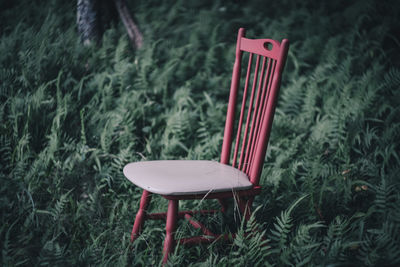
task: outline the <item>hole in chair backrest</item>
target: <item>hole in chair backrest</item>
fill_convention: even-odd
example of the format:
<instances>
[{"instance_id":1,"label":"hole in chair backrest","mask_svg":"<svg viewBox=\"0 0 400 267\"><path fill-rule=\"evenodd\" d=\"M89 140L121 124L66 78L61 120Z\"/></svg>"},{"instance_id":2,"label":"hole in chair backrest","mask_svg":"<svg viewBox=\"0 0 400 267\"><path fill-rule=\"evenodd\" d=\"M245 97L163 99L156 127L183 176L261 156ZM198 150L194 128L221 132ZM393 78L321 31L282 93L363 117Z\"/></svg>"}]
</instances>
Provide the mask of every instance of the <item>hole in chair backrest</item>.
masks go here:
<instances>
[{"instance_id":1,"label":"hole in chair backrest","mask_svg":"<svg viewBox=\"0 0 400 267\"><path fill-rule=\"evenodd\" d=\"M273 48L273 44L270 42L264 42L264 44L263 45L266 50L271 51Z\"/></svg>"}]
</instances>

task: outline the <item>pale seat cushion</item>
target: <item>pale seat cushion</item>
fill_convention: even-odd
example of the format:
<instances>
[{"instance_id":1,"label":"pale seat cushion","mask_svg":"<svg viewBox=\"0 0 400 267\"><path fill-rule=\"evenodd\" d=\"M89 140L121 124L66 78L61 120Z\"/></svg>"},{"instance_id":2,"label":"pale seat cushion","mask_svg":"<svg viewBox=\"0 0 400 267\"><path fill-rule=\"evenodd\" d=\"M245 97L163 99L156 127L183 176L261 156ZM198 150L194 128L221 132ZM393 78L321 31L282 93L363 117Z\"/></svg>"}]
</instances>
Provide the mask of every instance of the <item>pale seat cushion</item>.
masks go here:
<instances>
[{"instance_id":1,"label":"pale seat cushion","mask_svg":"<svg viewBox=\"0 0 400 267\"><path fill-rule=\"evenodd\" d=\"M123 172L127 179L136 185L150 192L165 195L177 195L204 194L208 193L250 189L252 185L247 175L241 171L228 165L213 161L193 160L164 160L162 161L148 161L129 163L124 167Z\"/></svg>"}]
</instances>

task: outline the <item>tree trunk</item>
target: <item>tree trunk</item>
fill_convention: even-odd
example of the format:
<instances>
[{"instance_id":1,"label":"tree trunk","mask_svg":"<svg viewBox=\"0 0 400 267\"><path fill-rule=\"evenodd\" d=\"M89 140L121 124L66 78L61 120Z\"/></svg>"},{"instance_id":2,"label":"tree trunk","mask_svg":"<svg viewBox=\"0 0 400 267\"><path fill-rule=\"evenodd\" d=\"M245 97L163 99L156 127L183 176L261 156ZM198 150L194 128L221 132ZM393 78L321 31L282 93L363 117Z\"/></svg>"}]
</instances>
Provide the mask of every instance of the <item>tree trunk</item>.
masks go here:
<instances>
[{"instance_id":1,"label":"tree trunk","mask_svg":"<svg viewBox=\"0 0 400 267\"><path fill-rule=\"evenodd\" d=\"M84 45L88 45L93 42L98 42L100 34L97 10L96 0L77 0L77 21L78 31L80 35L82 41Z\"/></svg>"},{"instance_id":2,"label":"tree trunk","mask_svg":"<svg viewBox=\"0 0 400 267\"><path fill-rule=\"evenodd\" d=\"M143 37L138 27L134 22L128 10L125 0L115 0L115 3L120 17L124 24L130 39L134 48L139 48L142 46L143 42Z\"/></svg>"}]
</instances>

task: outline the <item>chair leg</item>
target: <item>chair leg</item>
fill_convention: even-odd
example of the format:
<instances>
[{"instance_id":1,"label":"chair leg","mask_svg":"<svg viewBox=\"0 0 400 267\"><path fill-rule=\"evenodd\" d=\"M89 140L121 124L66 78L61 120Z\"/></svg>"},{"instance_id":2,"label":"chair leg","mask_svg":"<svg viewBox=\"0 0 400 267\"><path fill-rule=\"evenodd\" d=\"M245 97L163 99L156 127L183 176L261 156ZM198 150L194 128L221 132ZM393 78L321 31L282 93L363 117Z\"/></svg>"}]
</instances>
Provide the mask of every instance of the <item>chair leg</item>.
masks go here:
<instances>
[{"instance_id":1,"label":"chair leg","mask_svg":"<svg viewBox=\"0 0 400 267\"><path fill-rule=\"evenodd\" d=\"M251 216L252 212L252 207L254 199L254 196L252 196L248 198L246 205L247 209L246 207L246 220L249 220Z\"/></svg>"},{"instance_id":2,"label":"chair leg","mask_svg":"<svg viewBox=\"0 0 400 267\"><path fill-rule=\"evenodd\" d=\"M131 234L131 242L134 242L140 234L142 229L142 227L146 218L146 212L152 196L150 192L143 190L143 191L138 212L137 212L133 228Z\"/></svg>"},{"instance_id":3,"label":"chair leg","mask_svg":"<svg viewBox=\"0 0 400 267\"><path fill-rule=\"evenodd\" d=\"M168 259L168 255L173 251L175 244L175 240L174 236L176 228L177 228L178 210L178 205L179 201L177 200L169 200L168 207L167 215L166 228L166 235L164 243L163 254L163 263L166 263Z\"/></svg>"},{"instance_id":4,"label":"chair leg","mask_svg":"<svg viewBox=\"0 0 400 267\"><path fill-rule=\"evenodd\" d=\"M221 212L225 213L227 211L228 205L227 200L225 199L221 199L223 198L219 199L218 200L221 206Z\"/></svg>"},{"instance_id":5,"label":"chair leg","mask_svg":"<svg viewBox=\"0 0 400 267\"><path fill-rule=\"evenodd\" d=\"M247 221L250 219L251 215L251 211L252 205L254 198L255 197L250 197L247 199L239 198L239 202L238 205L241 213L242 213L246 220Z\"/></svg>"}]
</instances>

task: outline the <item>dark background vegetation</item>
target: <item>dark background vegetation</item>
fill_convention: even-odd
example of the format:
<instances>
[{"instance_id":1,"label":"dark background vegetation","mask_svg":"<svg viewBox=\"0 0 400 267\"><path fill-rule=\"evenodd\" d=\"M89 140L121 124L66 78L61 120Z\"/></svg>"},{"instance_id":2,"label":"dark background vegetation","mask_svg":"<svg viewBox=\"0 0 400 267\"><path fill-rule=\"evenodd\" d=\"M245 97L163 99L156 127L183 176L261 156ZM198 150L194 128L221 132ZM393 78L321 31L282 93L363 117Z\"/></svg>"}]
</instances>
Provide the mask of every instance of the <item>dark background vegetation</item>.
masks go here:
<instances>
[{"instance_id":1,"label":"dark background vegetation","mask_svg":"<svg viewBox=\"0 0 400 267\"><path fill-rule=\"evenodd\" d=\"M143 48L134 52L120 23L113 21L106 25L101 44L82 47L76 29L76 1L0 1L0 28L0 232L1 266L55 265L60 266L159 265L165 224L156 221L148 223L141 238L130 246L129 237L141 191L124 178L121 168L128 162L146 159L219 159L237 31L239 27L247 28L247 36L253 38L289 39L291 44L269 147L261 180L263 191L256 199L256 220L243 227L236 212L230 217L214 217L205 223L224 232L234 224L239 230L238 237L229 245L219 243L189 248L179 246L171 259L172 264L233 266L270 265L375 266L400 265L400 155L400 69L399 62L400 10L398 1L361 0L357 1L133 1L128 3L144 36ZM197 209L217 206L213 201L181 202L180 209ZM183 222L178 230L178 237L197 233ZM158 211L163 209L166 200L155 198L150 210ZM255 228L261 229L258 234L244 235Z\"/></svg>"}]
</instances>

